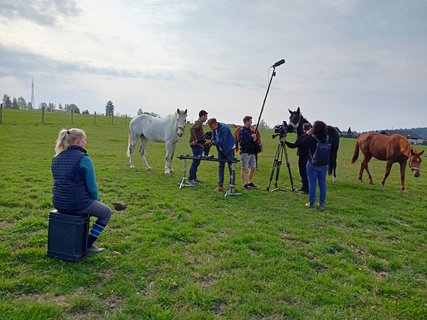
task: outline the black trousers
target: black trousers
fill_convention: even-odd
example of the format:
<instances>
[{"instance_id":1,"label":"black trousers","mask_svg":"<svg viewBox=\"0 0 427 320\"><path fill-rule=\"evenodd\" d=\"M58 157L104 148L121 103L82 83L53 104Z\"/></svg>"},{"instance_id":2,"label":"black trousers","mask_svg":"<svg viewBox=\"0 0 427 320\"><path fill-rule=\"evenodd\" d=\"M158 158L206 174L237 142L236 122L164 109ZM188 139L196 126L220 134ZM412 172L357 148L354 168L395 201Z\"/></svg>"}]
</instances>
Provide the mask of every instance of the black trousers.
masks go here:
<instances>
[{"instance_id":1,"label":"black trousers","mask_svg":"<svg viewBox=\"0 0 427 320\"><path fill-rule=\"evenodd\" d=\"M299 156L298 162L300 177L301 175L302 188L301 186L302 191L308 192L309 191L308 182L307 171L306 167L308 159L308 157L304 156Z\"/></svg>"}]
</instances>

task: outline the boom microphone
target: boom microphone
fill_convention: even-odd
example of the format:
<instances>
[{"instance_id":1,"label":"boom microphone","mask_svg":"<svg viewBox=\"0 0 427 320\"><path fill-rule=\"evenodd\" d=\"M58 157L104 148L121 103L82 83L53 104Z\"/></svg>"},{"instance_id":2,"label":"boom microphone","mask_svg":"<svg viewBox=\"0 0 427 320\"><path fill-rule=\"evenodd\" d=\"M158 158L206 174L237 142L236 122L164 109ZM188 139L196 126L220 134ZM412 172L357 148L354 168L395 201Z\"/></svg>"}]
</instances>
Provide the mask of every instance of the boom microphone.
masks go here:
<instances>
[{"instance_id":1,"label":"boom microphone","mask_svg":"<svg viewBox=\"0 0 427 320\"><path fill-rule=\"evenodd\" d=\"M281 59L283 60L278 61L271 66L273 68L275 68L285 63L285 59Z\"/></svg>"}]
</instances>

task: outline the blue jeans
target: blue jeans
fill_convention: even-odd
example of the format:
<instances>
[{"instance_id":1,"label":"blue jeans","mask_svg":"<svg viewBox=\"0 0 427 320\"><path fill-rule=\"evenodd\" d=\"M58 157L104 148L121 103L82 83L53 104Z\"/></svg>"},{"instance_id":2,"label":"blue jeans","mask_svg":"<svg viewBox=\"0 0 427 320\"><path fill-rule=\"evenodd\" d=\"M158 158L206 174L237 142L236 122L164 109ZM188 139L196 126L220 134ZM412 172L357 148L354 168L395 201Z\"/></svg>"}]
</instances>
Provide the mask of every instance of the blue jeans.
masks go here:
<instances>
[{"instance_id":1,"label":"blue jeans","mask_svg":"<svg viewBox=\"0 0 427 320\"><path fill-rule=\"evenodd\" d=\"M306 166L307 170L309 189L309 199L310 205L314 205L316 198L316 191L317 183L319 186L319 200L320 206L324 206L326 198L326 178L328 169L328 165L322 166L313 166L308 161Z\"/></svg>"},{"instance_id":2,"label":"blue jeans","mask_svg":"<svg viewBox=\"0 0 427 320\"><path fill-rule=\"evenodd\" d=\"M200 164L201 160L199 159L193 159L193 161L191 167L189 171L189 181L197 179L197 170ZM203 147L198 145L194 146L191 146L193 155L195 157L199 157L201 156L203 151Z\"/></svg>"},{"instance_id":3,"label":"blue jeans","mask_svg":"<svg viewBox=\"0 0 427 320\"><path fill-rule=\"evenodd\" d=\"M234 152L235 152L233 148L229 153L225 154L220 150L218 150L218 159L225 160L231 160L229 161L235 160ZM224 176L225 162L219 162L219 172L218 170L219 175L218 186L223 186L224 182ZM231 178L232 171L231 168L231 163L228 162L228 166L230 174L230 180ZM233 175L233 181L235 181L235 177Z\"/></svg>"}]
</instances>

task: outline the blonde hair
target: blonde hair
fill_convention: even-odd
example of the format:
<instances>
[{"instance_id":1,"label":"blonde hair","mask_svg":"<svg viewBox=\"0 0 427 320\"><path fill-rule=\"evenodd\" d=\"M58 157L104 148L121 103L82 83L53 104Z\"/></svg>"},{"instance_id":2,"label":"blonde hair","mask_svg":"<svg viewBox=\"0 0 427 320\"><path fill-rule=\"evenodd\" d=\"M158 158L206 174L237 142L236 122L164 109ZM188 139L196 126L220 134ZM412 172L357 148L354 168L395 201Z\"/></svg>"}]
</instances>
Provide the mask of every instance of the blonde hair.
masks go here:
<instances>
[{"instance_id":1,"label":"blonde hair","mask_svg":"<svg viewBox=\"0 0 427 320\"><path fill-rule=\"evenodd\" d=\"M70 146L74 144L75 144L76 139L80 138L81 137L85 137L86 139L86 135L84 131L80 129L76 128L73 128L69 129L63 129L59 132L55 147L55 156L65 150Z\"/></svg>"}]
</instances>

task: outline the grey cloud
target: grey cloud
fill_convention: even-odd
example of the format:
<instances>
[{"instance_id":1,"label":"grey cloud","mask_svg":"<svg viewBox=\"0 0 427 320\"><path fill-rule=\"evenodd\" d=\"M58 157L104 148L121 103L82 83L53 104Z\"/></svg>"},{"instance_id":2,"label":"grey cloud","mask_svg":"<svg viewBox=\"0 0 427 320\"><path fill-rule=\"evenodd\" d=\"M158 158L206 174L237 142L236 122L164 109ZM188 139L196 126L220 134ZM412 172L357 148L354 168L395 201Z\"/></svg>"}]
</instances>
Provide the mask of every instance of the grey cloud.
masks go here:
<instances>
[{"instance_id":1,"label":"grey cloud","mask_svg":"<svg viewBox=\"0 0 427 320\"><path fill-rule=\"evenodd\" d=\"M75 0L33 0L29 1L23 0L1 0L0 15L8 19L23 18L38 24L51 26L56 24L59 16L77 16L80 12Z\"/></svg>"},{"instance_id":2,"label":"grey cloud","mask_svg":"<svg viewBox=\"0 0 427 320\"><path fill-rule=\"evenodd\" d=\"M69 62L55 60L45 56L33 53L15 50L11 50L3 47L0 44L0 59L2 62L0 65L0 74L3 76L30 76L34 74L56 74L76 72L109 76L115 77L114 76L130 78L161 79L159 80L172 81L177 80L177 77L174 73L165 71L136 71L117 68L101 68L88 65L84 65L80 63L67 63Z\"/></svg>"}]
</instances>

